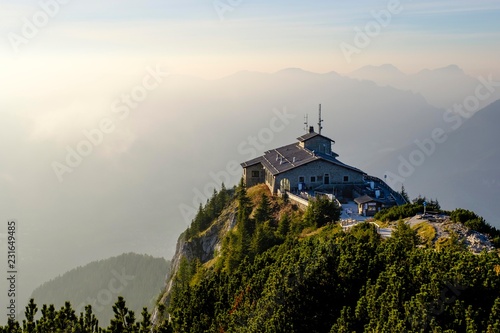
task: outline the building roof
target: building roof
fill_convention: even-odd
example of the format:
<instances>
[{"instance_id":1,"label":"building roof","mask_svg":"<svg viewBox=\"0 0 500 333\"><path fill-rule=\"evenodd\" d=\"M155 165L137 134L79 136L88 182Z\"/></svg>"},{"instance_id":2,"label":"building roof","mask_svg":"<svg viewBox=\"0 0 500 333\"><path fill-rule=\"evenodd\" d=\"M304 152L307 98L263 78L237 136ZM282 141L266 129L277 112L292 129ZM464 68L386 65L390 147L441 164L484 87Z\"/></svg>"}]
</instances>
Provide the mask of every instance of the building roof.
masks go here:
<instances>
[{"instance_id":1,"label":"building roof","mask_svg":"<svg viewBox=\"0 0 500 333\"><path fill-rule=\"evenodd\" d=\"M300 147L299 144L295 143L271 150L266 151L264 155L245 162L240 165L244 168L260 163L272 174L275 175L288 171L306 164L319 160L328 162L338 166L346 168L359 173L365 174L363 171L343 163L335 159L338 155L334 153L330 155L322 153L316 153L305 148ZM317 133L308 133L312 135Z\"/></svg>"},{"instance_id":2,"label":"building roof","mask_svg":"<svg viewBox=\"0 0 500 333\"><path fill-rule=\"evenodd\" d=\"M370 202L378 202L378 200L373 198L368 195L364 195L360 197L354 199L354 202L358 204L364 204Z\"/></svg>"},{"instance_id":3,"label":"building roof","mask_svg":"<svg viewBox=\"0 0 500 333\"><path fill-rule=\"evenodd\" d=\"M299 139L299 142L303 142L318 136L325 139L330 141L334 143L335 143L335 141L318 133L313 132L309 132L309 133L303 135L297 138L298 141Z\"/></svg>"}]
</instances>

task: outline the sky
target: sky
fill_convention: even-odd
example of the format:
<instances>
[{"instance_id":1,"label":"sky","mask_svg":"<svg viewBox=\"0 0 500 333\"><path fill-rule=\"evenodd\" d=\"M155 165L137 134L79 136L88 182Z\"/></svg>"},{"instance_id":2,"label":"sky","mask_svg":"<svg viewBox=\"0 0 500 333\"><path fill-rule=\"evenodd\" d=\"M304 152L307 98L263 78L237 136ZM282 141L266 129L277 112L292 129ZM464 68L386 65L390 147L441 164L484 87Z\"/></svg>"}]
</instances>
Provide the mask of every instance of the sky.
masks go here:
<instances>
[{"instance_id":1,"label":"sky","mask_svg":"<svg viewBox=\"0 0 500 333\"><path fill-rule=\"evenodd\" d=\"M335 71L346 73L367 64L374 65L390 63L406 72L415 72L425 68L435 68L449 64L451 58L468 73L475 76L489 71L494 67L499 48L498 12L500 8L498 1L367 1L347 2L316 1L312 2L241 0L229 0L187 1L109 1L105 2L66 0L67 4L60 4L48 21L40 20L43 25L35 36L26 43L18 44L10 42L7 34L14 33L22 36L23 18L31 18L43 7L39 4L52 1L12 1L4 0L0 6L0 30L3 35L0 54L3 66L2 71L17 73L29 64L38 67L46 61L77 64L82 71L88 67L90 62L120 68L125 64L131 70L145 61L159 61L176 72L209 78L218 78L241 70L274 71L289 67L297 67L317 72ZM343 43L355 46L356 36L369 27L369 45L364 45L348 62L341 49ZM418 51L418 61L414 58Z\"/></svg>"},{"instance_id":2,"label":"sky","mask_svg":"<svg viewBox=\"0 0 500 333\"><path fill-rule=\"evenodd\" d=\"M189 123L197 120L162 104L169 96L169 86L190 83L190 76L214 81L241 71L275 72L285 68L298 68L319 73L335 72L346 74L364 66L390 63L406 73L456 64L471 76L500 76L498 61L500 53L500 2L491 0L473 1L390 1L368 0L352 2L345 1L179 0L118 1L74 0L1 0L0 6L0 222L15 219L19 222L21 262L28 273L39 272L38 280L25 278L25 295L35 285L77 266L96 260L132 251L170 258L174 251L176 238L187 226L170 207L179 205L180 189L169 188L172 170L184 169L187 173L196 171L193 167L184 165L174 156L179 148L197 151L197 142L211 139L186 135L190 130ZM63 163L72 149L76 149L85 137L82 133L97 128L108 131L103 145L98 137L90 155L69 171L60 169L65 181L60 181L53 163ZM142 96L139 105L125 104L123 96L134 92ZM144 152L156 142L169 142L145 157ZM168 168L154 160L163 150ZM186 82L171 82L168 75L182 75ZM170 120L170 128L159 128L159 118ZM5 241L6 226L0 226L0 240ZM200 109L199 120L205 116Z\"/></svg>"}]
</instances>

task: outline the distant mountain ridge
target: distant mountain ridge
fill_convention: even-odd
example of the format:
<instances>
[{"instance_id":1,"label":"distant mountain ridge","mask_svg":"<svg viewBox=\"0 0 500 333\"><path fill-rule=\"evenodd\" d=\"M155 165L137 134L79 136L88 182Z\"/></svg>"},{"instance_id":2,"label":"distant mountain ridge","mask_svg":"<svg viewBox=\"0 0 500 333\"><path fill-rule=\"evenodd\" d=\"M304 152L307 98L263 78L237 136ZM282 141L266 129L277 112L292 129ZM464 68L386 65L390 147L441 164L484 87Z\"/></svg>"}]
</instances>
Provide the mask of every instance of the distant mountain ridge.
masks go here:
<instances>
[{"instance_id":1,"label":"distant mountain ridge","mask_svg":"<svg viewBox=\"0 0 500 333\"><path fill-rule=\"evenodd\" d=\"M413 74L405 74L394 66L390 64L386 64L379 66L365 66L347 74L348 77L364 80L369 80L384 86L389 86L418 93L425 97L428 102L434 106L446 109L452 107L454 103L461 103L468 95L473 95L478 84L477 78L468 75L458 66L454 64L439 68L433 69L425 69ZM496 98L500 98L500 92L496 92Z\"/></svg>"},{"instance_id":2,"label":"distant mountain ridge","mask_svg":"<svg viewBox=\"0 0 500 333\"><path fill-rule=\"evenodd\" d=\"M444 208L461 207L476 211L494 226L500 226L500 220L495 208L497 199L500 195L500 178L499 174L500 156L500 148L496 141L497 125L500 121L500 99L480 110L468 119L463 118L461 126L454 130L445 126L447 138L445 142L436 145L433 153L426 156L422 165L415 167L415 171L405 179L404 186L414 195L431 192L435 194ZM401 163L401 158L408 159L412 151L418 148L414 143L400 150L382 155L371 164L371 168L375 169L377 173L395 172Z\"/></svg>"},{"instance_id":3,"label":"distant mountain ridge","mask_svg":"<svg viewBox=\"0 0 500 333\"><path fill-rule=\"evenodd\" d=\"M92 262L86 265L74 269L43 284L34 290L31 297L35 299L36 304L54 304L57 309L63 306L65 301L70 301L77 314L83 311L85 306L90 304L101 325L106 326L113 315L112 306L119 296L124 296L128 307L139 317L143 307L148 307L150 312L155 304L156 298L164 286L164 276L168 274L169 262L162 258L155 258L151 256L128 253L116 257Z\"/></svg>"}]
</instances>

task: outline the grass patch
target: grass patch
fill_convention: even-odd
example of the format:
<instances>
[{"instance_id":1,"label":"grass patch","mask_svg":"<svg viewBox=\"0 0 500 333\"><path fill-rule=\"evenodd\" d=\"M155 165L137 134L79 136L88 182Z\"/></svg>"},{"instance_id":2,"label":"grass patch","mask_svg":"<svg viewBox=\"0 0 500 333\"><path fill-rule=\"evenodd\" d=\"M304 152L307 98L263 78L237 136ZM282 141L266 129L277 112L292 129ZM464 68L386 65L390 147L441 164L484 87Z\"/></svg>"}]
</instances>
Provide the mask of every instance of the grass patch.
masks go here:
<instances>
[{"instance_id":1,"label":"grass patch","mask_svg":"<svg viewBox=\"0 0 500 333\"><path fill-rule=\"evenodd\" d=\"M270 201L275 199L275 197L271 195L271 193L267 185L263 184L258 184L247 189L247 194L251 201L254 206L258 205L260 202L262 195L263 194L267 195L270 200Z\"/></svg>"},{"instance_id":2,"label":"grass patch","mask_svg":"<svg viewBox=\"0 0 500 333\"><path fill-rule=\"evenodd\" d=\"M436 241L435 246L436 250L439 251L443 249L452 245L452 241L451 238L447 237L441 237Z\"/></svg>"},{"instance_id":3,"label":"grass patch","mask_svg":"<svg viewBox=\"0 0 500 333\"><path fill-rule=\"evenodd\" d=\"M299 235L299 239L307 238L308 237L318 234L321 230L322 228L319 229L315 227L308 227L304 229L303 229Z\"/></svg>"},{"instance_id":4,"label":"grass patch","mask_svg":"<svg viewBox=\"0 0 500 333\"><path fill-rule=\"evenodd\" d=\"M380 221L376 220L373 222L377 223L377 225L381 228L389 228L391 226L390 222L385 221L385 222Z\"/></svg>"},{"instance_id":5,"label":"grass patch","mask_svg":"<svg viewBox=\"0 0 500 333\"><path fill-rule=\"evenodd\" d=\"M428 246L432 246L433 241L436 236L436 231L434 227L428 223L426 222L421 222L412 227L417 233L422 240L422 243L428 245Z\"/></svg>"}]
</instances>

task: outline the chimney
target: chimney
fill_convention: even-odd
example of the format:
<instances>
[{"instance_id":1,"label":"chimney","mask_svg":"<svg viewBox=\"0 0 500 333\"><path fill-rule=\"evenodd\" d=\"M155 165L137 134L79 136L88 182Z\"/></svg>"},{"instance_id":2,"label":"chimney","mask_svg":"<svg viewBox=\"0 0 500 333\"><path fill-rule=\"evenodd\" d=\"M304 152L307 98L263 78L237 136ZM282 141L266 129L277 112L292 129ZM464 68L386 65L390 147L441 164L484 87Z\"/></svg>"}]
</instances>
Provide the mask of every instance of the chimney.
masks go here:
<instances>
[{"instance_id":1,"label":"chimney","mask_svg":"<svg viewBox=\"0 0 500 333\"><path fill-rule=\"evenodd\" d=\"M314 133L314 126L310 126L309 129L309 133Z\"/></svg>"}]
</instances>

